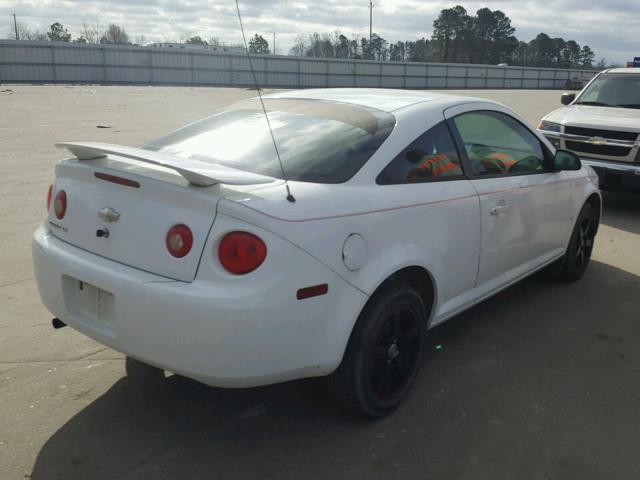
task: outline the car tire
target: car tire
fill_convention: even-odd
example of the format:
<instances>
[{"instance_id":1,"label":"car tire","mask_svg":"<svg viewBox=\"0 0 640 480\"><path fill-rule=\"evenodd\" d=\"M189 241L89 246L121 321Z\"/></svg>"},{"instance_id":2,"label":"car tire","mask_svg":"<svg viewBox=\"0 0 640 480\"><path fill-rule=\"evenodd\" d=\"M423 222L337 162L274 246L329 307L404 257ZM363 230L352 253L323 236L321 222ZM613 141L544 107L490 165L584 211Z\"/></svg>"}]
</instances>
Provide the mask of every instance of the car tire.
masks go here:
<instances>
[{"instance_id":1,"label":"car tire","mask_svg":"<svg viewBox=\"0 0 640 480\"><path fill-rule=\"evenodd\" d=\"M125 371L128 378L133 380L144 381L157 381L165 378L164 374L164 370L147 364L131 357L127 356L125 360Z\"/></svg>"},{"instance_id":2,"label":"car tire","mask_svg":"<svg viewBox=\"0 0 640 480\"><path fill-rule=\"evenodd\" d=\"M357 321L347 346L342 362L336 371L326 378L327 387L330 395L335 402L351 411L370 417L380 417L388 414L395 410L405 397L417 375L421 362L427 318L424 303L416 291L407 285L386 286L368 302Z\"/></svg>"},{"instance_id":3,"label":"car tire","mask_svg":"<svg viewBox=\"0 0 640 480\"><path fill-rule=\"evenodd\" d=\"M567 250L563 258L550 267L549 271L552 275L565 282L574 282L582 278L587 269L591 256L594 244L595 234L598 228L598 217L594 208L590 203L586 203L583 207L576 221Z\"/></svg>"}]
</instances>

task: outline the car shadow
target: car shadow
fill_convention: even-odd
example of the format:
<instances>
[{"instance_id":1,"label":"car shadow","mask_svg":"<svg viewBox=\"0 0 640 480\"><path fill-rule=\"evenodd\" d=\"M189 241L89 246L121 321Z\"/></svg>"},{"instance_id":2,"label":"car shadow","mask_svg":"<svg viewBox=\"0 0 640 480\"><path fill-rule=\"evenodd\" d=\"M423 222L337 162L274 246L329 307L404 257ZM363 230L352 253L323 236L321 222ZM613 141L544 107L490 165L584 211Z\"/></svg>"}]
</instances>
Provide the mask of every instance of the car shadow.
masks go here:
<instances>
[{"instance_id":1,"label":"car shadow","mask_svg":"<svg viewBox=\"0 0 640 480\"><path fill-rule=\"evenodd\" d=\"M640 234L640 191L637 193L632 193L609 191L603 191L603 214L602 223L621 230L636 234Z\"/></svg>"},{"instance_id":2,"label":"car shadow","mask_svg":"<svg viewBox=\"0 0 640 480\"><path fill-rule=\"evenodd\" d=\"M636 315L640 278L606 264L593 262L582 281L566 285L537 274L430 331L422 370L405 404L391 416L372 422L338 409L330 401L319 378L248 390L225 390L208 387L179 376L139 382L124 377L52 435L39 452L31 477L35 480L149 478L160 479L219 478L384 478L400 475L453 479L537 478L631 478L636 459L640 358L640 330Z\"/></svg>"}]
</instances>

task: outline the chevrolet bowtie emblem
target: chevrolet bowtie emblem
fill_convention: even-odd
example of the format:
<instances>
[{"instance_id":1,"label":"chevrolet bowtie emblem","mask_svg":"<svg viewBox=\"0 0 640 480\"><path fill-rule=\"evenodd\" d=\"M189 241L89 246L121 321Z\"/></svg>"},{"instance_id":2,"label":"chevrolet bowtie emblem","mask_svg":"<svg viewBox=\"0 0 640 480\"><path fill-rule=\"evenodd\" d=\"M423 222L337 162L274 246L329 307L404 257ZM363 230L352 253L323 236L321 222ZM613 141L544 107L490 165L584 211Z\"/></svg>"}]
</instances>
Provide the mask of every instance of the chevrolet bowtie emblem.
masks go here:
<instances>
[{"instance_id":1,"label":"chevrolet bowtie emblem","mask_svg":"<svg viewBox=\"0 0 640 480\"><path fill-rule=\"evenodd\" d=\"M108 207L103 207L98 212L98 217L104 221L109 223L118 221L121 215L117 211L112 208Z\"/></svg>"},{"instance_id":2,"label":"chevrolet bowtie emblem","mask_svg":"<svg viewBox=\"0 0 640 480\"><path fill-rule=\"evenodd\" d=\"M593 145L603 145L607 143L607 141L605 138L601 137L590 137L587 142Z\"/></svg>"}]
</instances>

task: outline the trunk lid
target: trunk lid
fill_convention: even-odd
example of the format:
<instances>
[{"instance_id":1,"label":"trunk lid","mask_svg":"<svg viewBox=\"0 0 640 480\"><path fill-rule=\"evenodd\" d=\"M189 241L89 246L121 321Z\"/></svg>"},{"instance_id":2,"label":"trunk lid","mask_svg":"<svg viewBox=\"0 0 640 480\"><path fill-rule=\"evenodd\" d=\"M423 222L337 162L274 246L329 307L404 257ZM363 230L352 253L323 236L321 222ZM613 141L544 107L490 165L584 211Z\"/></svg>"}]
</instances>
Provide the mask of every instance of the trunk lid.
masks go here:
<instances>
[{"instance_id":1,"label":"trunk lid","mask_svg":"<svg viewBox=\"0 0 640 480\"><path fill-rule=\"evenodd\" d=\"M217 203L221 197L221 187L218 183L208 187L194 186L183 175L167 167L138 162L122 156L109 155L91 160L66 159L56 166L56 178L48 221L53 235L75 246L120 263L172 279L189 282L194 280L206 240L215 218ZM181 258L175 258L169 252L166 245L166 236L169 229L176 224L186 224L193 233L193 245L188 254ZM67 196L67 208L63 219L58 219L54 212L55 195L63 189ZM97 231L107 228L109 232L108 237L98 236ZM98 213L107 208L109 215ZM117 183L118 179L125 179L125 184Z\"/></svg>"}]
</instances>

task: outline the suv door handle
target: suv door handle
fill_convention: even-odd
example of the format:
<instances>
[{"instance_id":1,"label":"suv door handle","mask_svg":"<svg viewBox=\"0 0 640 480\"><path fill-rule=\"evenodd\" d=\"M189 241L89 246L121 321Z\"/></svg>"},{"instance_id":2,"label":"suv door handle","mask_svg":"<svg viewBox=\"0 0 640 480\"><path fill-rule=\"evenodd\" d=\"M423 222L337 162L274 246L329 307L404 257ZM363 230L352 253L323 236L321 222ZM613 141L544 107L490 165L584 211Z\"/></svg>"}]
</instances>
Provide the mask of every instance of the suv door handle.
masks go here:
<instances>
[{"instance_id":1,"label":"suv door handle","mask_svg":"<svg viewBox=\"0 0 640 480\"><path fill-rule=\"evenodd\" d=\"M505 213L509 210L510 206L507 204L500 204L491 208L490 211L491 215L499 215Z\"/></svg>"}]
</instances>

